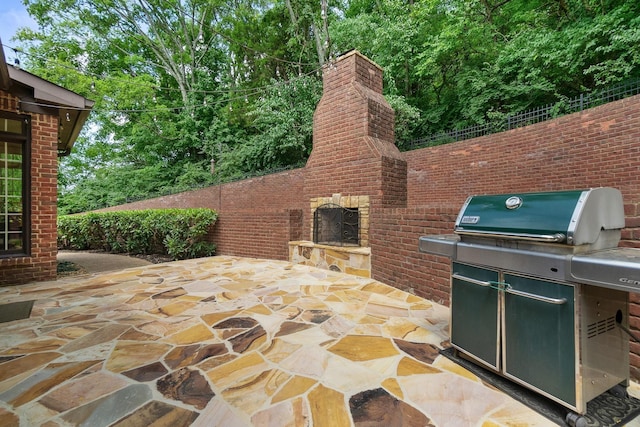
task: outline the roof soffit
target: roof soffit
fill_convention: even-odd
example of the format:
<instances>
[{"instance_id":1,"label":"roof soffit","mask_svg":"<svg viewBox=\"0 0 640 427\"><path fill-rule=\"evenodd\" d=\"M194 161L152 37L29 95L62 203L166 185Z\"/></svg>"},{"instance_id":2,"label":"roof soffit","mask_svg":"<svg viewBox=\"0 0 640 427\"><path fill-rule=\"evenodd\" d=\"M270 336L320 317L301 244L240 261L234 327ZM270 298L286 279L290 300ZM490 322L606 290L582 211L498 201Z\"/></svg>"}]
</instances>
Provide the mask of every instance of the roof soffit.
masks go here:
<instances>
[{"instance_id":1,"label":"roof soffit","mask_svg":"<svg viewBox=\"0 0 640 427\"><path fill-rule=\"evenodd\" d=\"M0 88L13 94L20 99L20 109L26 112L39 113L58 116L60 125L58 136L58 149L59 155L68 155L83 126L86 121L95 102L78 94L16 67L6 64L3 49L0 58Z\"/></svg>"}]
</instances>

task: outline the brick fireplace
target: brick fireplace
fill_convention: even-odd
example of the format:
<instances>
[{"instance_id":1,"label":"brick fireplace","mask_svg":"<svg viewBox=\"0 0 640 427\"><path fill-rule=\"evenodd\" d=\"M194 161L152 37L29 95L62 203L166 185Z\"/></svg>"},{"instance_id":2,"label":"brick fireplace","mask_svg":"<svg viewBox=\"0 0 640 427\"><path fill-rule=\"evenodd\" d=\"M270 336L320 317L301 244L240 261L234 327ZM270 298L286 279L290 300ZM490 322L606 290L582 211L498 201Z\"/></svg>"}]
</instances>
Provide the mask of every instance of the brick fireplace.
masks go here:
<instances>
[{"instance_id":1,"label":"brick fireplace","mask_svg":"<svg viewBox=\"0 0 640 427\"><path fill-rule=\"evenodd\" d=\"M350 51L323 70L323 95L315 111L313 127L313 149L305 168L304 198L310 201L310 208L303 211L303 235L310 240L289 242L289 260L295 263L321 267L371 278L370 209L374 207L406 207L407 164L394 143L394 112L382 94L383 85L382 68L356 51ZM357 237L350 236L345 242L330 236L318 238L317 225L336 231L327 221L314 224L314 216L322 206L350 210L351 215L357 213ZM341 232L350 233L354 220L351 224Z\"/></svg>"},{"instance_id":2,"label":"brick fireplace","mask_svg":"<svg viewBox=\"0 0 640 427\"><path fill-rule=\"evenodd\" d=\"M311 219L309 241L295 241L289 242L289 260L294 263L313 266L353 274L364 277L371 277L371 266L369 242L369 212L370 200L369 196L343 196L339 194L335 194L330 197L320 197L312 198L310 204ZM316 242L317 231L314 222L316 212L326 206L333 206L357 212L358 218L358 244L348 243L344 244Z\"/></svg>"},{"instance_id":3,"label":"brick fireplace","mask_svg":"<svg viewBox=\"0 0 640 427\"><path fill-rule=\"evenodd\" d=\"M352 246L369 247L369 209L370 203L369 196L343 196L340 194L335 194L331 197L319 197L311 199L310 207L311 213L311 235L309 236L311 241L322 244L322 242L319 242L313 237L318 233L314 223L315 216L318 210L325 206L336 206L354 211L357 211L358 219L358 244L334 244L334 246Z\"/></svg>"}]
</instances>

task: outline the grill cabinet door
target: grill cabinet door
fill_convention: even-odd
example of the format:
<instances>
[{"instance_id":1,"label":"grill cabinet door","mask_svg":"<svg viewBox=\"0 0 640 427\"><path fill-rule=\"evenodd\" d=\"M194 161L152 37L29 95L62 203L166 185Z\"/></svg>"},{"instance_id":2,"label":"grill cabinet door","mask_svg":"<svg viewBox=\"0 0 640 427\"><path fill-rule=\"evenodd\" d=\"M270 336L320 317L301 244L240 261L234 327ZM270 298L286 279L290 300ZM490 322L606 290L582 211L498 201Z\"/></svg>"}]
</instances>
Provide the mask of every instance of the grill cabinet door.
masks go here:
<instances>
[{"instance_id":1,"label":"grill cabinet door","mask_svg":"<svg viewBox=\"0 0 640 427\"><path fill-rule=\"evenodd\" d=\"M458 263L453 263L453 270L451 292L451 342L454 347L472 356L495 370L499 370L499 293L495 285L488 282L497 282L499 272Z\"/></svg>"},{"instance_id":2,"label":"grill cabinet door","mask_svg":"<svg viewBox=\"0 0 640 427\"><path fill-rule=\"evenodd\" d=\"M507 376L534 387L554 398L575 407L576 403L576 340L574 302L574 286L505 274L504 281L511 286L511 290L507 289L504 296L504 371Z\"/></svg>"}]
</instances>

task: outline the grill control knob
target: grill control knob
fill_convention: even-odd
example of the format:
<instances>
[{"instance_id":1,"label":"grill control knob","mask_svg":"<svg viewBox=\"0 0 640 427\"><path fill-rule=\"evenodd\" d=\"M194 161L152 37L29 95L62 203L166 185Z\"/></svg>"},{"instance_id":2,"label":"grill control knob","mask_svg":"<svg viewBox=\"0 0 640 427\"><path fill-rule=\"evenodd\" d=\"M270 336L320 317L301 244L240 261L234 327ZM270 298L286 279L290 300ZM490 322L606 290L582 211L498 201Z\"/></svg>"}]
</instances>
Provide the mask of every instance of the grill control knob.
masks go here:
<instances>
[{"instance_id":1,"label":"grill control knob","mask_svg":"<svg viewBox=\"0 0 640 427\"><path fill-rule=\"evenodd\" d=\"M505 203L506 208L512 210L517 209L522 206L523 202L523 201L520 197L516 196L512 196L507 199Z\"/></svg>"}]
</instances>

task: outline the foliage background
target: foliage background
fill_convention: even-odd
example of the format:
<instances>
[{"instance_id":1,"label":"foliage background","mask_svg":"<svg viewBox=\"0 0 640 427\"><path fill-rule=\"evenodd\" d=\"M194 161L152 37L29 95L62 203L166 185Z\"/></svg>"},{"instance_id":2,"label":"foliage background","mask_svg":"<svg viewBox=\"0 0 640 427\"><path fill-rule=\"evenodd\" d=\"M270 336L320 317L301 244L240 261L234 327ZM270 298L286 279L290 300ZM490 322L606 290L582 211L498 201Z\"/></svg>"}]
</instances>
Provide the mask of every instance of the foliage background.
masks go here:
<instances>
[{"instance_id":1,"label":"foliage background","mask_svg":"<svg viewBox=\"0 0 640 427\"><path fill-rule=\"evenodd\" d=\"M321 69L346 50L357 49L384 68L385 94L396 112L396 142L402 149L412 140L428 134L492 122L526 109L553 103L640 75L640 2L634 0L237 0L23 0L39 26L37 31L24 29L10 44L19 48L25 69L97 101L90 119L71 156L61 160L59 182L59 213L81 212L162 193L227 181L263 170L303 164L311 149L312 114L321 95Z\"/></svg>"}]
</instances>

